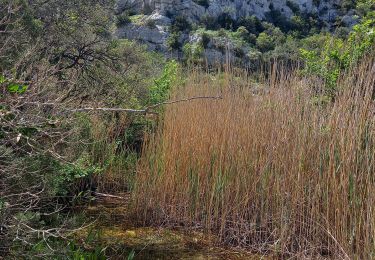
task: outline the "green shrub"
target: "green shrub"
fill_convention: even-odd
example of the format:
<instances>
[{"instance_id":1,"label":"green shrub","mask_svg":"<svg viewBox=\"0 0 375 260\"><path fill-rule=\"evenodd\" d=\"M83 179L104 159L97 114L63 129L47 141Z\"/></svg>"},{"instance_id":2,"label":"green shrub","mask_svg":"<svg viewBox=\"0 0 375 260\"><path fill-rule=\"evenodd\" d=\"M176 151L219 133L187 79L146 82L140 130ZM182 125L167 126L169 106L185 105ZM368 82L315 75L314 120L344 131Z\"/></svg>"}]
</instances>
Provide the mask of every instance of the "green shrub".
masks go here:
<instances>
[{"instance_id":1,"label":"green shrub","mask_svg":"<svg viewBox=\"0 0 375 260\"><path fill-rule=\"evenodd\" d=\"M131 20L128 14L126 13L125 13L118 15L116 18L116 25L119 27L124 26L131 23Z\"/></svg>"},{"instance_id":2,"label":"green shrub","mask_svg":"<svg viewBox=\"0 0 375 260\"><path fill-rule=\"evenodd\" d=\"M261 22L257 17L253 15L254 16L247 16L243 18L240 18L239 23L240 26L244 26L248 31L250 33L257 35L261 32L264 31L264 28Z\"/></svg>"},{"instance_id":3,"label":"green shrub","mask_svg":"<svg viewBox=\"0 0 375 260\"><path fill-rule=\"evenodd\" d=\"M333 95L335 94L336 84L339 77L342 72L356 65L365 54L373 51L375 40L375 35L374 31L375 25L375 12L370 12L363 20L360 24L354 26L347 40L333 36L327 35L324 37L317 38L314 36L313 38L319 39L320 43L318 44L317 48L313 49L301 48L301 55L305 62L305 67L304 72L309 75L314 75L323 79L327 88L328 94Z\"/></svg>"},{"instance_id":4,"label":"green shrub","mask_svg":"<svg viewBox=\"0 0 375 260\"><path fill-rule=\"evenodd\" d=\"M308 25L307 25L305 21L302 17L297 15L293 15L290 20L291 25L291 29L299 31L304 31Z\"/></svg>"},{"instance_id":5,"label":"green shrub","mask_svg":"<svg viewBox=\"0 0 375 260\"><path fill-rule=\"evenodd\" d=\"M249 33L249 32L244 26L240 26L235 33L235 35L239 37L242 40L252 45L255 45L256 43L256 38L257 38L255 34Z\"/></svg>"},{"instance_id":6,"label":"green shrub","mask_svg":"<svg viewBox=\"0 0 375 260\"><path fill-rule=\"evenodd\" d=\"M147 19L145 23L146 26L152 29L157 27L156 26L156 25L154 20L148 19Z\"/></svg>"},{"instance_id":7,"label":"green shrub","mask_svg":"<svg viewBox=\"0 0 375 260\"><path fill-rule=\"evenodd\" d=\"M73 164L69 164L61 165L57 175L50 177L54 178L48 181L52 184L53 182L53 187L54 195L59 197L64 196L78 196L88 191L92 188L91 183L93 177L96 174L102 173L103 168L91 165L91 162L84 159L82 159Z\"/></svg>"},{"instance_id":8,"label":"green shrub","mask_svg":"<svg viewBox=\"0 0 375 260\"><path fill-rule=\"evenodd\" d=\"M202 60L203 53L204 51L204 47L202 46L202 42L201 42L197 44L192 44L188 43L183 46L183 50L184 58L187 63L200 63Z\"/></svg>"},{"instance_id":9,"label":"green shrub","mask_svg":"<svg viewBox=\"0 0 375 260\"><path fill-rule=\"evenodd\" d=\"M249 35L249 31L245 28L247 27L241 26L236 30L237 35L243 39L245 40L247 39Z\"/></svg>"},{"instance_id":10,"label":"green shrub","mask_svg":"<svg viewBox=\"0 0 375 260\"><path fill-rule=\"evenodd\" d=\"M256 45L259 50L263 52L269 51L274 49L275 45L274 41L273 41L272 37L270 37L267 33L263 32L261 33L260 33L256 40Z\"/></svg>"},{"instance_id":11,"label":"green shrub","mask_svg":"<svg viewBox=\"0 0 375 260\"><path fill-rule=\"evenodd\" d=\"M204 14L200 19L200 23L208 30L217 30L219 28L219 24L217 23L217 19L215 17L211 16L208 14Z\"/></svg>"},{"instance_id":12,"label":"green shrub","mask_svg":"<svg viewBox=\"0 0 375 260\"><path fill-rule=\"evenodd\" d=\"M219 15L217 19L217 23L221 26L219 27L229 30L235 28L236 24L236 22L232 17L232 16L229 11L225 11Z\"/></svg>"},{"instance_id":13,"label":"green shrub","mask_svg":"<svg viewBox=\"0 0 375 260\"><path fill-rule=\"evenodd\" d=\"M228 35L227 36L227 31L224 29L222 28L218 30L217 35L220 37L227 37Z\"/></svg>"},{"instance_id":14,"label":"green shrub","mask_svg":"<svg viewBox=\"0 0 375 260\"><path fill-rule=\"evenodd\" d=\"M191 30L192 29L192 25L191 24L185 16L180 15L175 17L172 24L170 28L170 31L174 33L178 33L186 31L187 32Z\"/></svg>"},{"instance_id":15,"label":"green shrub","mask_svg":"<svg viewBox=\"0 0 375 260\"><path fill-rule=\"evenodd\" d=\"M280 28L283 32L287 32L291 30L292 29L291 24L288 18L284 15L278 10L274 9L273 9L265 14L266 18L267 21L271 23L275 26Z\"/></svg>"},{"instance_id":16,"label":"green shrub","mask_svg":"<svg viewBox=\"0 0 375 260\"><path fill-rule=\"evenodd\" d=\"M166 64L162 74L159 78L154 80L154 84L150 87L149 92L149 104L156 104L161 103L165 101L169 98L170 91L174 84L176 83L178 76L179 65L176 61L172 60Z\"/></svg>"},{"instance_id":17,"label":"green shrub","mask_svg":"<svg viewBox=\"0 0 375 260\"><path fill-rule=\"evenodd\" d=\"M210 35L206 33L202 33L201 38L201 43L203 48L207 48L211 40L211 39Z\"/></svg>"},{"instance_id":18,"label":"green shrub","mask_svg":"<svg viewBox=\"0 0 375 260\"><path fill-rule=\"evenodd\" d=\"M170 51L175 50L176 50L180 49L181 45L180 41L179 40L181 34L178 32L172 32L167 39L166 43Z\"/></svg>"}]
</instances>

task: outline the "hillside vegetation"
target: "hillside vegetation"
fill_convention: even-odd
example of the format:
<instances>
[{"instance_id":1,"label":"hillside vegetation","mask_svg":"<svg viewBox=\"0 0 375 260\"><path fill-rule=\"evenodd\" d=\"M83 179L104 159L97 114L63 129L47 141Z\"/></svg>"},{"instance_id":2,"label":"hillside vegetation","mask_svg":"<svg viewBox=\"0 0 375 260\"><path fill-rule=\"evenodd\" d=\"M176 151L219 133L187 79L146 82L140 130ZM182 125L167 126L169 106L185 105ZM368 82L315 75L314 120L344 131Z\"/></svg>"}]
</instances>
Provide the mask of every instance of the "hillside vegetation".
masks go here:
<instances>
[{"instance_id":1,"label":"hillside vegetation","mask_svg":"<svg viewBox=\"0 0 375 260\"><path fill-rule=\"evenodd\" d=\"M168 56L176 57L188 63L218 65L229 61L233 64L256 69L261 63L279 60L286 62L295 62L301 59L301 49L317 52L319 55L323 51L322 44L331 44L333 39L343 41L349 39L352 28L365 20L373 19L373 0L348 1L310 1L289 0L267 1L263 0L255 1L242 1L238 0L228 1L215 0L209 1L199 1L187 0L183 2L171 0L142 2L137 0L123 0L119 6L116 17L118 28L116 36L133 39L146 44L150 50L157 50Z\"/></svg>"}]
</instances>

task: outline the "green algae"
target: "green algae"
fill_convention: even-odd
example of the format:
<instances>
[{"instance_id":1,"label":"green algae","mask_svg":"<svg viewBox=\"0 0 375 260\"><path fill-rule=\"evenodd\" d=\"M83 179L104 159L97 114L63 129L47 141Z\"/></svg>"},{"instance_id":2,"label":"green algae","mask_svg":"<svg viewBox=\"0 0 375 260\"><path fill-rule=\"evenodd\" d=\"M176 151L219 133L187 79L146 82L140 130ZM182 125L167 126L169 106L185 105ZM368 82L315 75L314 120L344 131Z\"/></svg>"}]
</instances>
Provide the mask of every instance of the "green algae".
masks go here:
<instances>
[{"instance_id":1,"label":"green algae","mask_svg":"<svg viewBox=\"0 0 375 260\"><path fill-rule=\"evenodd\" d=\"M81 230L76 235L76 239L82 241L94 230L100 234L95 244L105 248L108 259L127 259L129 255L134 255L134 259L164 259L168 260L177 259L191 259L195 260L206 259L272 259L271 257L252 254L242 250L230 248L219 247L217 237L207 235L202 232L191 230L172 228L158 227L135 227L126 214L128 206L122 201L98 201L95 205L89 205L85 210L86 214L96 220L95 225Z\"/></svg>"}]
</instances>

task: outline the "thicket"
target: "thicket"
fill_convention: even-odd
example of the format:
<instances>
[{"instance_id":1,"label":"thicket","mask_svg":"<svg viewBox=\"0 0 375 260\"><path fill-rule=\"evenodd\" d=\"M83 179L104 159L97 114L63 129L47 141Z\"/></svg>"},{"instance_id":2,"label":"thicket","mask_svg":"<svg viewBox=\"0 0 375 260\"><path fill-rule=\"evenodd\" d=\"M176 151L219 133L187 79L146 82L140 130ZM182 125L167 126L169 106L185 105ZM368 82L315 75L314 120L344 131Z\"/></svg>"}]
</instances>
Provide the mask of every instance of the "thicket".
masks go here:
<instances>
[{"instance_id":1,"label":"thicket","mask_svg":"<svg viewBox=\"0 0 375 260\"><path fill-rule=\"evenodd\" d=\"M110 107L140 109L164 100L168 96L162 91L167 91L176 72L176 64L170 63L162 73L166 62L159 55L149 53L140 45L124 40L113 40L112 30L116 20L113 14L114 1L77 0L59 1L46 1L0 0L0 190L0 256L19 259L19 258L71 256L76 259L84 257L105 257L101 249L88 251L72 241L69 235L86 221L81 217L70 217L69 208L89 198L93 191L120 190L129 190L134 173L134 166L143 141L142 131L154 125L144 117L143 113L99 110L94 109Z\"/></svg>"}]
</instances>

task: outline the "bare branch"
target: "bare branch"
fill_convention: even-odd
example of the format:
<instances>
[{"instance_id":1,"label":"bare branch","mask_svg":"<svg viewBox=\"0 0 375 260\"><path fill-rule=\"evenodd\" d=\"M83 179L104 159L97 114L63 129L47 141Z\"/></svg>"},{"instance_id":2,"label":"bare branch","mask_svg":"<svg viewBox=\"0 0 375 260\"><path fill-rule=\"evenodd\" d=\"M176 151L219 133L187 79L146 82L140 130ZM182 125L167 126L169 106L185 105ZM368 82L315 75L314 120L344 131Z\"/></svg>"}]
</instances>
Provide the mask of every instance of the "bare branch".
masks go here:
<instances>
[{"instance_id":1,"label":"bare branch","mask_svg":"<svg viewBox=\"0 0 375 260\"><path fill-rule=\"evenodd\" d=\"M86 108L82 108L70 110L72 112L78 112L95 111L103 111L116 112L120 112L135 113L146 114L148 111L145 109L140 110L134 109L115 108L110 108L100 107L96 108L92 107L84 107Z\"/></svg>"},{"instance_id":2,"label":"bare branch","mask_svg":"<svg viewBox=\"0 0 375 260\"><path fill-rule=\"evenodd\" d=\"M75 112L96 111L102 111L123 112L131 113L150 114L158 114L157 112L151 111L151 110L161 106L166 105L184 102L201 99L213 99L217 100L218 99L222 99L222 97L220 96L195 96L197 97L193 97L182 99L158 103L154 105L149 106L143 109L135 109L115 108L110 108L100 107L96 108L90 107L75 109L69 111Z\"/></svg>"}]
</instances>

